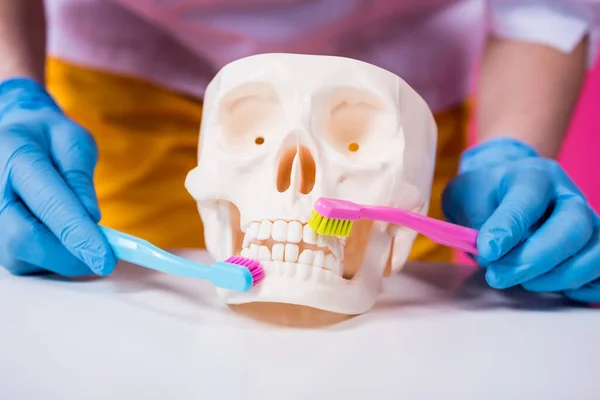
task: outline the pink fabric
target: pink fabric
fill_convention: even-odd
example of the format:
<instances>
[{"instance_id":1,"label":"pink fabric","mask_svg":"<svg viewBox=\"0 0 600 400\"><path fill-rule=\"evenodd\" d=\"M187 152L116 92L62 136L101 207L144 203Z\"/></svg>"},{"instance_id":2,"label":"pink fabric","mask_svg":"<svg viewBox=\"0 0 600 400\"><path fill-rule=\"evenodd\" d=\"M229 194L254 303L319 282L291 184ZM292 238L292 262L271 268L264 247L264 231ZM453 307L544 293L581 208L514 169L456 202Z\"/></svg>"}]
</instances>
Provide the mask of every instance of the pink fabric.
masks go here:
<instances>
[{"instance_id":1,"label":"pink fabric","mask_svg":"<svg viewBox=\"0 0 600 400\"><path fill-rule=\"evenodd\" d=\"M600 81L600 63L599 61L589 75L575 115L563 150L561 154L560 161L568 173L582 189L595 210L600 213Z\"/></svg>"},{"instance_id":2,"label":"pink fabric","mask_svg":"<svg viewBox=\"0 0 600 400\"><path fill-rule=\"evenodd\" d=\"M259 53L304 53L350 57L380 66L399 75L423 97L434 111L448 108L465 99L469 92L472 66L479 54L485 31L486 12L497 12L494 25L512 37L565 46L563 38L568 38L566 48L595 24L584 15L600 13L600 8L585 8L576 13L579 0L565 1L570 11L556 9L557 4L540 0L528 1L546 5L525 9L513 0L208 0L45 0L49 23L49 51L52 55L74 63L127 75L134 75L166 87L201 97L208 82L222 66L234 60ZM553 19L549 30L547 18Z\"/></svg>"},{"instance_id":3,"label":"pink fabric","mask_svg":"<svg viewBox=\"0 0 600 400\"><path fill-rule=\"evenodd\" d=\"M49 17L49 50L52 55L71 62L118 73L135 75L163 86L201 97L206 84L225 63L258 53L273 52L322 54L350 57L374 64L398 74L423 96L433 110L444 109L463 100L469 93L471 68L480 51L484 26L483 2L477 0L283 0L273 7L274 0L238 0L235 9L232 1L200 0L45 0Z\"/></svg>"},{"instance_id":4,"label":"pink fabric","mask_svg":"<svg viewBox=\"0 0 600 400\"><path fill-rule=\"evenodd\" d=\"M600 101L600 62L597 62L595 68L590 72L574 118L572 122L566 142L560 158L560 163L583 191L595 211L600 213ZM600 309L600 303L591 305Z\"/></svg>"},{"instance_id":5,"label":"pink fabric","mask_svg":"<svg viewBox=\"0 0 600 400\"><path fill-rule=\"evenodd\" d=\"M430 10L435 7L457 3L457 0L410 0L396 1L374 0L321 0L317 1L295 0L278 1L274 0L228 0L224 1L204 0L183 1L163 0L111 0L137 12L199 53L209 54L222 65L251 53L279 52L284 47L290 53L330 53L342 37L364 28L373 29L372 25L378 22L377 31L389 29L385 22L391 18L397 20L398 16ZM210 38L210 40L199 40L199 38Z\"/></svg>"}]
</instances>

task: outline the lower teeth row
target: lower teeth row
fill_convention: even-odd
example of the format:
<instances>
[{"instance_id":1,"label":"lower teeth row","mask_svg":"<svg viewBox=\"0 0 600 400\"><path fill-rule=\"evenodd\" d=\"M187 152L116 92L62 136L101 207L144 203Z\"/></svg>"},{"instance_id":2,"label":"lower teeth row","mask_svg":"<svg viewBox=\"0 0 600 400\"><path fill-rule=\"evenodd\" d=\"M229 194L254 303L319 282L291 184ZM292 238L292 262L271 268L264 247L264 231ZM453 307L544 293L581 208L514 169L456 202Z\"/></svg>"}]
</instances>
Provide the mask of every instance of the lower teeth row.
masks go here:
<instances>
[{"instance_id":1,"label":"lower teeth row","mask_svg":"<svg viewBox=\"0 0 600 400\"><path fill-rule=\"evenodd\" d=\"M319 250L313 250L305 249L299 255L299 246L292 244L288 244L278 243L273 245L271 250L266 246L260 246L252 243L249 248L244 248L241 253L241 256L264 261L283 261L316 266L334 270L336 266L336 261L332 254L325 255L323 251Z\"/></svg>"}]
</instances>

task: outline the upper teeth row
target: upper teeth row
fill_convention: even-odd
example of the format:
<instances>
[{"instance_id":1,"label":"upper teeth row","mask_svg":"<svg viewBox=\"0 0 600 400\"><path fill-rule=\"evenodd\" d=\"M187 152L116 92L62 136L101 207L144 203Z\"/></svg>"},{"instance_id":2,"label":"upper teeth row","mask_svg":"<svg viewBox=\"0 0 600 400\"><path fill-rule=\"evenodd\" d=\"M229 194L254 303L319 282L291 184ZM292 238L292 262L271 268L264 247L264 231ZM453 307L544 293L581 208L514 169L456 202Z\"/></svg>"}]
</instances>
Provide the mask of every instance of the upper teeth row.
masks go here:
<instances>
[{"instance_id":1,"label":"upper teeth row","mask_svg":"<svg viewBox=\"0 0 600 400\"><path fill-rule=\"evenodd\" d=\"M316 244L322 247L330 247L330 243L332 239L326 236L319 235L315 232L307 225L303 225L298 221L292 221L288 222L284 220L277 220L273 221L267 220L262 220L264 221L251 223L246 232L245 239L246 244L254 240L266 240L271 238L275 241L293 243L298 243L302 241L309 244Z\"/></svg>"}]
</instances>

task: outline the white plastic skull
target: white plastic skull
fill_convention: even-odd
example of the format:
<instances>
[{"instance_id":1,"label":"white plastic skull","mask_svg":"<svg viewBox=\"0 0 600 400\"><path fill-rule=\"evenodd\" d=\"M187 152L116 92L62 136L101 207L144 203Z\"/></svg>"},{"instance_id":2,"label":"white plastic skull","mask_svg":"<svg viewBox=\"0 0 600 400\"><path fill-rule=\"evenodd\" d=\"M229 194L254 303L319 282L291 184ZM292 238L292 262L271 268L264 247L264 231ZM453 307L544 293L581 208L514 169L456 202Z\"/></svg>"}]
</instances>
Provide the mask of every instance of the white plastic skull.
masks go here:
<instances>
[{"instance_id":1,"label":"white plastic skull","mask_svg":"<svg viewBox=\"0 0 600 400\"><path fill-rule=\"evenodd\" d=\"M260 260L265 272L265 279L246 293L217 290L225 303L273 302L301 305L347 315L364 313L374 306L387 265L395 272L405 264L416 235L414 231L381 223L356 224L347 240L317 235L306 225L318 197L340 198L363 204L397 207L425 214L428 210L434 168L437 130L433 115L423 99L399 77L388 71L360 61L341 57L290 54L262 54L237 60L222 68L206 90L199 148L199 165L188 174L185 187L196 200L204 224L207 249L215 259L222 260L234 254Z\"/></svg>"}]
</instances>

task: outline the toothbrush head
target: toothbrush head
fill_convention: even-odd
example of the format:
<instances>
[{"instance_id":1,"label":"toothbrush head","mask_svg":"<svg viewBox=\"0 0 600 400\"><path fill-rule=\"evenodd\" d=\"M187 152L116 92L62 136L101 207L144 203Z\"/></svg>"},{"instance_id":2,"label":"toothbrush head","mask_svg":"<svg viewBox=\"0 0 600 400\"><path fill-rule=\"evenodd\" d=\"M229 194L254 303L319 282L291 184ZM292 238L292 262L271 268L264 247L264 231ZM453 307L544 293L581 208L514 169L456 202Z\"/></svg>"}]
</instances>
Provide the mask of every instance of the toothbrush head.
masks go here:
<instances>
[{"instance_id":1,"label":"toothbrush head","mask_svg":"<svg viewBox=\"0 0 600 400\"><path fill-rule=\"evenodd\" d=\"M361 207L353 202L335 199L323 198L319 198L315 204L312 215L308 223L309 227L317 233L323 235L345 237L349 236L354 222L360 218Z\"/></svg>"},{"instance_id":2,"label":"toothbrush head","mask_svg":"<svg viewBox=\"0 0 600 400\"><path fill-rule=\"evenodd\" d=\"M251 259L239 256L232 256L225 260L226 264L227 263L233 264L246 267L250 271L252 278L252 286L254 286L261 281L264 277L264 271L261 265L258 261Z\"/></svg>"},{"instance_id":3,"label":"toothbrush head","mask_svg":"<svg viewBox=\"0 0 600 400\"><path fill-rule=\"evenodd\" d=\"M329 218L324 217L315 210L313 212L308 224L312 230L321 235L344 237L348 237L351 231L353 225L353 221Z\"/></svg>"}]
</instances>

